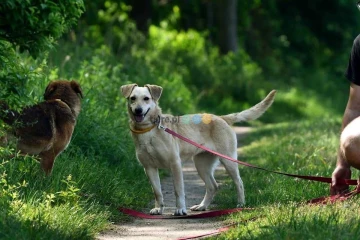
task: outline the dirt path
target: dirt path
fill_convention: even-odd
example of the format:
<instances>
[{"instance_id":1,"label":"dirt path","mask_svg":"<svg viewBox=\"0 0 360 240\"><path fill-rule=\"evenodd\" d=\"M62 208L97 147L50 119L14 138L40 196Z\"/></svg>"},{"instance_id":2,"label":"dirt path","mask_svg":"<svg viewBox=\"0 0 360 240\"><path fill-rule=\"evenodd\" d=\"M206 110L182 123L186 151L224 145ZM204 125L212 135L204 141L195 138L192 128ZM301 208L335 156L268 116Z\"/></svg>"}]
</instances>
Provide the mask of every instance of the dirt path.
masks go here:
<instances>
[{"instance_id":1,"label":"dirt path","mask_svg":"<svg viewBox=\"0 0 360 240\"><path fill-rule=\"evenodd\" d=\"M114 240L121 239L128 240L132 239L141 240L158 240L177 239L183 237L199 235L210 232L224 226L223 222L216 218L212 218L208 219L174 219L158 220L136 219L132 222L119 225L112 225L110 230L97 236L97 239L102 240ZM188 208L196 204L200 203L205 193L205 189L204 184L198 175L192 161L188 161L183 164L184 181L185 185L186 203ZM161 181L165 204L166 208L165 209L164 215L172 215L175 209L175 199L173 187L173 181L171 175ZM234 129L237 134L239 147L243 138L251 130L249 127L235 127ZM216 170L216 174L220 179L222 175L227 175L223 167L219 166ZM148 213L150 209L144 209L144 213ZM188 210L188 214L193 214L189 209Z\"/></svg>"}]
</instances>

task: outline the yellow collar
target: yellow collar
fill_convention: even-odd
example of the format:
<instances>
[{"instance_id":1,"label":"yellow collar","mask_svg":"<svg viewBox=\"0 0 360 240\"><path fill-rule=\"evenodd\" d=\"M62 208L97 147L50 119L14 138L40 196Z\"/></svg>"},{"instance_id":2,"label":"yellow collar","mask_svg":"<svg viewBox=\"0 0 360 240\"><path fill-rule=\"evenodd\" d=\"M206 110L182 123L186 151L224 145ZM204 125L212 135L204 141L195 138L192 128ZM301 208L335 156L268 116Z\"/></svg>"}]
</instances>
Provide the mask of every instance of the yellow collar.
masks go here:
<instances>
[{"instance_id":1,"label":"yellow collar","mask_svg":"<svg viewBox=\"0 0 360 240\"><path fill-rule=\"evenodd\" d=\"M130 129L132 133L137 134L142 134L150 131L155 127L157 126L155 125L152 126L144 129L139 130L135 129L133 129L130 125Z\"/></svg>"}]
</instances>

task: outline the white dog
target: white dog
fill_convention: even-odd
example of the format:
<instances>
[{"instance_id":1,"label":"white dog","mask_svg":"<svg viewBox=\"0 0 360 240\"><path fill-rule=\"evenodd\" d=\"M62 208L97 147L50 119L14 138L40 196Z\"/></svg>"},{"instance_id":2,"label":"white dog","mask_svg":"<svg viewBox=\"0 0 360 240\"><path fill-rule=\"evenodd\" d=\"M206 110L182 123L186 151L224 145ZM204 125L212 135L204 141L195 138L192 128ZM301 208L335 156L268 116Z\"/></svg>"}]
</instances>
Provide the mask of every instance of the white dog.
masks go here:
<instances>
[{"instance_id":1,"label":"white dog","mask_svg":"<svg viewBox=\"0 0 360 240\"><path fill-rule=\"evenodd\" d=\"M155 197L155 207L150 212L150 214L158 215L163 213L164 204L158 171L159 168L163 168L170 169L173 175L176 200L176 206L175 215L186 215L187 213L185 202L184 186L181 160L193 159L199 175L205 183L206 193L201 203L190 208L195 211L206 210L213 198L218 187L214 177L214 172L218 157L181 140L158 128L157 125L160 124L196 142L220 153L231 157L237 159L237 142L236 135L230 126L233 123L257 119L270 107L274 99L276 91L271 91L267 97L262 101L248 110L223 116L217 116L209 114L197 114L178 117L162 114L158 101L162 92L162 87L154 85L147 85L140 87L135 84L121 86L121 91L123 96L128 99L128 112L130 119L130 127L135 145L137 158L143 166L152 186ZM241 179L237 163L224 159L220 159L221 162L235 183L238 197L238 205L245 205L244 187Z\"/></svg>"}]
</instances>

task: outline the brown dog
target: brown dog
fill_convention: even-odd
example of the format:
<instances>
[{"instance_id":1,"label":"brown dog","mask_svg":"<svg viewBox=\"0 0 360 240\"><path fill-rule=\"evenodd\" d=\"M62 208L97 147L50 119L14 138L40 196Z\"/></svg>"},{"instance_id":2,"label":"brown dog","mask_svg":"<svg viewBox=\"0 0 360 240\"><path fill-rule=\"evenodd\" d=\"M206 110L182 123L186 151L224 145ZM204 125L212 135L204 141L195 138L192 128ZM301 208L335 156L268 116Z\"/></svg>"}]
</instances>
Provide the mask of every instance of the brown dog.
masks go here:
<instances>
[{"instance_id":1,"label":"brown dog","mask_svg":"<svg viewBox=\"0 0 360 240\"><path fill-rule=\"evenodd\" d=\"M49 83L45 91L44 96L45 101L33 106L26 107L20 112L10 110L6 103L0 101L0 118L6 123L10 125L13 130L15 136L18 140L17 144L17 148L22 154L37 155L40 157L40 163L42 168L47 175L51 173L55 159L68 145L71 139L76 122L77 117L80 111L81 107L80 97L83 97L80 85L75 81L58 80Z\"/></svg>"}]
</instances>

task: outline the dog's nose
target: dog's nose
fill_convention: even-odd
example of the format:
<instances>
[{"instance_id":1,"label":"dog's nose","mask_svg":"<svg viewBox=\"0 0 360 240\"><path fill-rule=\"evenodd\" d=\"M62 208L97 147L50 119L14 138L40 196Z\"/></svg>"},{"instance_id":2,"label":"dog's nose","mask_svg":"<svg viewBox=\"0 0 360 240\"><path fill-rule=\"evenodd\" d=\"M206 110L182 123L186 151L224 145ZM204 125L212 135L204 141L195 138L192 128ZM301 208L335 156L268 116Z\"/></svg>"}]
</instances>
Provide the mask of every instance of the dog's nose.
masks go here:
<instances>
[{"instance_id":1,"label":"dog's nose","mask_svg":"<svg viewBox=\"0 0 360 240\"><path fill-rule=\"evenodd\" d=\"M138 115L142 114L142 108L136 108L135 110L135 114L140 114Z\"/></svg>"}]
</instances>

